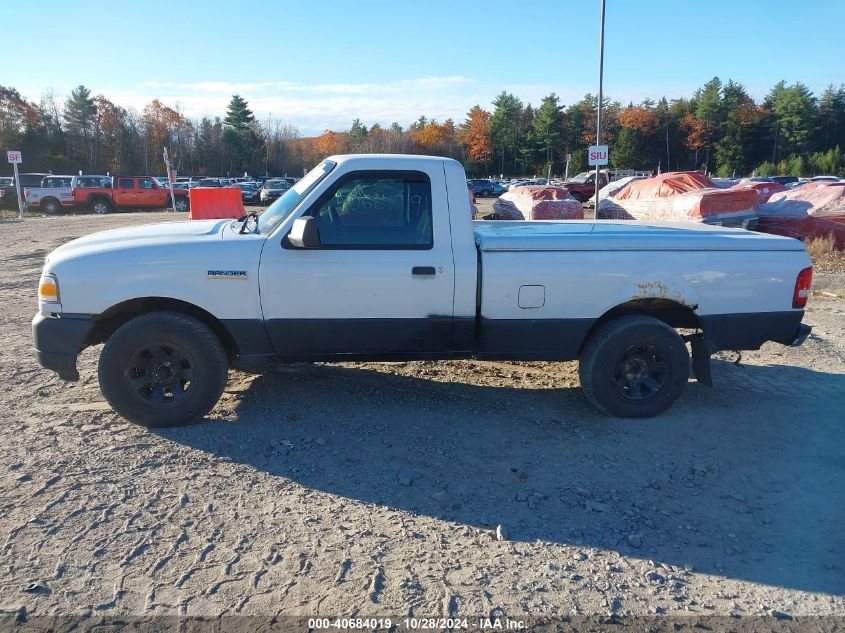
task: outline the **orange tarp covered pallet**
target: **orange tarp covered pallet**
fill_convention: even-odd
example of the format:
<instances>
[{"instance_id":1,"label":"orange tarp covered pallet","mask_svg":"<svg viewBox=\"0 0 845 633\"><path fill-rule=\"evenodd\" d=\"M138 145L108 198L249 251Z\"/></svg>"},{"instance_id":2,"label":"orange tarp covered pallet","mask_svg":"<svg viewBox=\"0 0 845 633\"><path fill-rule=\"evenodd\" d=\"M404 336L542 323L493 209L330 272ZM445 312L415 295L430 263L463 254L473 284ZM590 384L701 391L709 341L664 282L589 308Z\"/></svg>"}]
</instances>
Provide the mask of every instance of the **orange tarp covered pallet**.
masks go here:
<instances>
[{"instance_id":1,"label":"orange tarp covered pallet","mask_svg":"<svg viewBox=\"0 0 845 633\"><path fill-rule=\"evenodd\" d=\"M205 219L238 218L244 215L241 189L237 187L226 188L198 187L190 190L190 220Z\"/></svg>"}]
</instances>

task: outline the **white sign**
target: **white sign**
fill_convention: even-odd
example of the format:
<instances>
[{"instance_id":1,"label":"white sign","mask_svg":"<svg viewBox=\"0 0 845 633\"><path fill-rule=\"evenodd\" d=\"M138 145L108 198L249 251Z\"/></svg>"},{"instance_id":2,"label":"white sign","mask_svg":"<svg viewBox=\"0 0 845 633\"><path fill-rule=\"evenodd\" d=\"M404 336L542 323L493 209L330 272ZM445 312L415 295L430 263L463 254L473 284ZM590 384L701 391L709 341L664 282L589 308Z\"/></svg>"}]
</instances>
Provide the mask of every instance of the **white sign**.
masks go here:
<instances>
[{"instance_id":1,"label":"white sign","mask_svg":"<svg viewBox=\"0 0 845 633\"><path fill-rule=\"evenodd\" d=\"M599 146L590 146L588 152L588 164L592 166L599 165L608 165L608 145L601 145Z\"/></svg>"},{"instance_id":2,"label":"white sign","mask_svg":"<svg viewBox=\"0 0 845 633\"><path fill-rule=\"evenodd\" d=\"M566 162L570 162L571 160L571 155L570 153L566 153L565 156L565 160Z\"/></svg>"},{"instance_id":3,"label":"white sign","mask_svg":"<svg viewBox=\"0 0 845 633\"><path fill-rule=\"evenodd\" d=\"M14 164L18 164L22 163L22 155L20 151L7 151L7 155L8 163Z\"/></svg>"}]
</instances>

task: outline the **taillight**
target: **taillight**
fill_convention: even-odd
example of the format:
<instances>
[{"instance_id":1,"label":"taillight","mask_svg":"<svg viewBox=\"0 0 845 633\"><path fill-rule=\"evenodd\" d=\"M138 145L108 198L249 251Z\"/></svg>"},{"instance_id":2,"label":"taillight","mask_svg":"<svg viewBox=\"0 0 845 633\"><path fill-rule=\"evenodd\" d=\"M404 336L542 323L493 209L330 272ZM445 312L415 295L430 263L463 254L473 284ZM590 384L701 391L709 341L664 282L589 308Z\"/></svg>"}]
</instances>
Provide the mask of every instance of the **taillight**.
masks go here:
<instances>
[{"instance_id":1,"label":"taillight","mask_svg":"<svg viewBox=\"0 0 845 633\"><path fill-rule=\"evenodd\" d=\"M809 267L802 270L798 275L796 279L793 297L792 308L804 308L807 303L810 291L812 280L812 267Z\"/></svg>"}]
</instances>

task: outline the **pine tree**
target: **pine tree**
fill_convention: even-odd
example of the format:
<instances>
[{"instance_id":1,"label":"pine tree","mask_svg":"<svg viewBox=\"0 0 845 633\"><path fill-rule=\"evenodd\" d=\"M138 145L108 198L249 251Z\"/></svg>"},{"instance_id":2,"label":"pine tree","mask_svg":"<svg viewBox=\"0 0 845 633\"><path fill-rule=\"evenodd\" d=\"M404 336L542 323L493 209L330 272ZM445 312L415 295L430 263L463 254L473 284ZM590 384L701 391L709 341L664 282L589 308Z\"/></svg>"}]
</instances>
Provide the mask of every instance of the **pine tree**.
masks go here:
<instances>
[{"instance_id":1,"label":"pine tree","mask_svg":"<svg viewBox=\"0 0 845 633\"><path fill-rule=\"evenodd\" d=\"M493 101L494 110L490 120L491 139L493 144L494 160L493 158L494 169L498 166L503 174L509 168L516 174L517 168L517 153L524 140L524 131L521 127L520 120L523 110L523 105L520 99L513 95L503 91Z\"/></svg>"},{"instance_id":2,"label":"pine tree","mask_svg":"<svg viewBox=\"0 0 845 633\"><path fill-rule=\"evenodd\" d=\"M550 165L555 169L556 160L559 166L563 151L563 108L560 104L560 100L554 92L543 98L539 108L535 111L531 128L529 133L530 145L532 149L534 166L541 169L545 173Z\"/></svg>"},{"instance_id":3,"label":"pine tree","mask_svg":"<svg viewBox=\"0 0 845 633\"><path fill-rule=\"evenodd\" d=\"M227 113L224 119L224 123L239 132L243 132L249 129L255 121L254 113L249 109L248 104L243 98L236 94L234 94L227 108Z\"/></svg>"},{"instance_id":4,"label":"pine tree","mask_svg":"<svg viewBox=\"0 0 845 633\"><path fill-rule=\"evenodd\" d=\"M96 124L97 109L89 89L81 85L72 91L65 105L64 115L69 143L69 152L71 159L75 158L81 161L89 171L93 171L95 162L94 142L94 132Z\"/></svg>"}]
</instances>

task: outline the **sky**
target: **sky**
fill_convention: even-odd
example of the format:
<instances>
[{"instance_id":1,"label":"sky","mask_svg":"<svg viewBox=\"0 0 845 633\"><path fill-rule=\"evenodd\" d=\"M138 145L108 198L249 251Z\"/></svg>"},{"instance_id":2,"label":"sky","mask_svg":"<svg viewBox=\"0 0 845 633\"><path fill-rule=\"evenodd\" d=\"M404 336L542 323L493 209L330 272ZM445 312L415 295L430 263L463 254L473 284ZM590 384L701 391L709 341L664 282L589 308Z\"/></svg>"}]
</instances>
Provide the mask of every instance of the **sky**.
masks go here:
<instances>
[{"instance_id":1,"label":"sky","mask_svg":"<svg viewBox=\"0 0 845 633\"><path fill-rule=\"evenodd\" d=\"M498 0L330 0L289 2L280 0L111 2L91 0L4 0L4 59L0 68L0 84L15 87L25 96L36 101L49 89L62 98L79 83L123 106L140 110L154 97L192 117L222 115L232 94L244 96L262 124L292 124L306 134L347 128L356 116L366 124L410 123L420 117L462 120L475 103L486 108L503 89L536 106L547 93L556 92L565 106L598 89L599 0L541 0L517 2ZM713 76L742 82L754 98L761 100L776 81L803 82L819 95L828 85L845 83L845 0L819 0L803 5L787 0L606 0L604 94L625 104L647 98L687 96Z\"/></svg>"}]
</instances>

